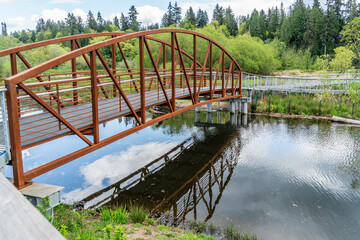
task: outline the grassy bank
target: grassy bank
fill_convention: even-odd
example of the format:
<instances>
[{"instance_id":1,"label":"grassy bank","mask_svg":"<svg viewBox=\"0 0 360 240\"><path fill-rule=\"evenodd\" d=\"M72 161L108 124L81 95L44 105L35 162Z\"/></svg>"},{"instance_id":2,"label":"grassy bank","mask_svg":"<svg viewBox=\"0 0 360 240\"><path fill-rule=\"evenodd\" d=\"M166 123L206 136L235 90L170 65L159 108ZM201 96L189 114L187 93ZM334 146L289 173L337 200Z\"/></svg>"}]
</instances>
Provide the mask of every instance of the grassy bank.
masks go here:
<instances>
[{"instance_id":1,"label":"grassy bank","mask_svg":"<svg viewBox=\"0 0 360 240\"><path fill-rule=\"evenodd\" d=\"M328 96L313 94L295 94L293 93L289 96L285 94L266 94L264 99L254 95L251 107L251 112L260 113L267 113L265 112L278 113L300 115L329 116L337 116L341 117L359 119L360 117L360 105L355 104L345 97L340 95L328 97Z\"/></svg>"},{"instance_id":2,"label":"grassy bank","mask_svg":"<svg viewBox=\"0 0 360 240\"><path fill-rule=\"evenodd\" d=\"M55 208L54 215L53 224L65 238L78 240L103 239L115 240L136 239L189 239L195 240L202 239L210 240L219 238L222 239L257 240L256 236L244 233L240 233L238 229L232 225L228 226L222 230L213 224L207 224L193 221L188 224L190 230L181 229L158 224L157 221L149 216L147 211L141 207L119 208L113 209L107 208L103 208L95 210L84 210L80 209L74 210L72 206L61 204ZM205 232L213 233L217 238L201 234Z\"/></svg>"}]
</instances>

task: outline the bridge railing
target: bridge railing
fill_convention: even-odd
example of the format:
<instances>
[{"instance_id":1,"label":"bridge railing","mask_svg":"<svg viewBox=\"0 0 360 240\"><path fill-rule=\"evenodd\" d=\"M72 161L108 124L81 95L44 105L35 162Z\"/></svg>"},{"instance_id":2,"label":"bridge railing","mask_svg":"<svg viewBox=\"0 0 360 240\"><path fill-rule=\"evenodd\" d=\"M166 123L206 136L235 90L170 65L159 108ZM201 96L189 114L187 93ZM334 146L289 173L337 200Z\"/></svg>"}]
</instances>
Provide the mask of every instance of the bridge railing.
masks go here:
<instances>
[{"instance_id":1,"label":"bridge railing","mask_svg":"<svg viewBox=\"0 0 360 240\"><path fill-rule=\"evenodd\" d=\"M264 76L246 73L243 73L243 77L242 86L243 88L259 90L265 90L288 91L299 92L320 93L324 91L331 91L335 93L345 93L351 85L355 83L360 81L358 74L328 74L312 76Z\"/></svg>"},{"instance_id":2,"label":"bridge railing","mask_svg":"<svg viewBox=\"0 0 360 240\"><path fill-rule=\"evenodd\" d=\"M209 96L209 102L216 101L213 96L217 94L222 100L239 97L241 93L241 69L232 56L218 43L204 35L190 31L178 29L161 29L157 30L126 34L87 46L75 49L70 52L24 71L6 79L9 120L12 124L10 130L14 176L14 182L17 187L23 187L25 183L33 178L139 130L179 113L195 107L206 102L199 103L199 95ZM24 173L21 150L35 146L70 134L77 136L86 147ZM106 138L100 134L99 124L122 116L132 116L136 121L137 125ZM120 42L137 39L139 43L139 69L130 68L123 54ZM152 120L146 119L146 109L156 105L165 105L169 107L170 113ZM192 55L183 50L176 34L187 34L193 38ZM192 105L182 109L176 109L176 100L186 98L191 100ZM208 46L205 55L197 56L197 39L202 39L204 46ZM76 58L83 58L88 66L88 71L77 71ZM126 69L117 69L116 52L120 52ZM171 38L171 43L151 36L155 34L168 34ZM111 59L106 59L102 53L102 49L111 47ZM66 66L72 68L64 73L58 71ZM221 56L213 57L213 46ZM155 47L160 47L157 55L153 54ZM171 68L165 67L169 60ZM10 56L19 55L13 51ZM166 57L166 52L170 52L170 56ZM159 66L162 59L162 68Z\"/></svg>"}]
</instances>

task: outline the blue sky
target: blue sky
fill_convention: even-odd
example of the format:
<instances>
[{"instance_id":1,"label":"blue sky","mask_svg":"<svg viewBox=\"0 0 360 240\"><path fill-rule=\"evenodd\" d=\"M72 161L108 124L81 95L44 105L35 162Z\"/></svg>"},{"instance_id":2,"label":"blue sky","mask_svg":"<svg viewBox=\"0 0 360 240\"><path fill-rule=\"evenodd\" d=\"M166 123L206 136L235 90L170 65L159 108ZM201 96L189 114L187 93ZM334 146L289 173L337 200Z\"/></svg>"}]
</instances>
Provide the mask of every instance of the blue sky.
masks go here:
<instances>
[{"instance_id":1,"label":"blue sky","mask_svg":"<svg viewBox=\"0 0 360 240\"><path fill-rule=\"evenodd\" d=\"M119 15L123 12L126 13L131 5L135 5L139 13L139 20L145 24L160 22L162 16L165 12L170 0L158 0L154 1L138 0L105 0L101 1L97 0L0 0L0 22L6 22L8 27L8 31L12 31L27 28L34 29L36 22L41 16L45 19L59 20L66 17L67 12L72 12L76 15L82 16L84 19L89 9L95 14L100 10L104 19L113 19L114 15ZM183 15L187 9L191 6L195 9L201 8L208 11L209 17L211 17L214 6L218 3L224 7L231 6L236 15L240 15L249 14L254 8L261 9L266 9L272 6L279 6L282 1L286 7L292 4L295 0L216 0L179 0L178 3L182 8ZM312 0L305 0L306 3L312 4ZM323 3L325 0L321 0Z\"/></svg>"}]
</instances>

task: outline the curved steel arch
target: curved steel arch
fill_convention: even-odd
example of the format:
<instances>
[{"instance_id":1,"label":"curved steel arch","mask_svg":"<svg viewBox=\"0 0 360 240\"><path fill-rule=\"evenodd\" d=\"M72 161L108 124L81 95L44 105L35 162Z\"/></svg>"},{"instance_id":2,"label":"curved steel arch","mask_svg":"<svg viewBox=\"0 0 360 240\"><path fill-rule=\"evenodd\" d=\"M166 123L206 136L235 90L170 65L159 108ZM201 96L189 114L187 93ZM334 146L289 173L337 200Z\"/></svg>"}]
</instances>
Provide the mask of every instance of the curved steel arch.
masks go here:
<instances>
[{"instance_id":1,"label":"curved steel arch","mask_svg":"<svg viewBox=\"0 0 360 240\"><path fill-rule=\"evenodd\" d=\"M10 135L12 159L15 185L20 188L33 178L135 132L180 113L201 105L217 101L241 97L241 69L239 65L230 53L214 40L204 35L193 31L178 29L160 29L133 33L129 33L77 49L7 78L5 82L8 88L7 97L9 121L13 123L10 127ZM70 134L76 135L86 143L86 147L24 173L21 152L22 150ZM126 62L127 71L116 69L115 45L119 45L121 51L120 43L132 39L139 39L139 63L140 69L130 69ZM99 124L103 123L123 116L132 116L138 122L136 126L102 140L99 137ZM71 60L72 71L68 74L58 74L48 75L48 81L34 82L43 73ZM145 113L146 109L158 105L167 105L171 112L151 120L146 119ZM180 45L177 34L187 34L193 36L193 56L185 52ZM202 65L197 54L197 38L207 39L208 47ZM77 67L73 63L74 59L83 55L91 72L75 72ZM112 45L112 68L107 62L100 50ZM176 109L175 100L185 98L192 100L192 105L181 109ZM151 51L149 41L161 42L161 48L156 60ZM213 44L221 50L217 68L213 68ZM154 34L171 34L171 43L149 36ZM166 47L171 48L171 69L166 68L167 59L165 55L161 56L161 52L166 53ZM45 45L68 40L81 39L79 34L73 38L67 37L61 39L45 41ZM152 68L145 69L145 61L144 57L147 50ZM192 67L186 67L183 54L192 60ZM225 69L225 57L229 58L231 62L229 69ZM199 102L200 95L209 97L207 101ZM158 68L161 57L163 61L163 68ZM12 50L12 54L20 49L27 49L29 46ZM96 69L100 63L104 70ZM92 139L87 138L85 134L92 135ZM218 98L214 98L214 94L219 94ZM65 75L71 76L64 79ZM114 34L108 33L109 37Z\"/></svg>"}]
</instances>

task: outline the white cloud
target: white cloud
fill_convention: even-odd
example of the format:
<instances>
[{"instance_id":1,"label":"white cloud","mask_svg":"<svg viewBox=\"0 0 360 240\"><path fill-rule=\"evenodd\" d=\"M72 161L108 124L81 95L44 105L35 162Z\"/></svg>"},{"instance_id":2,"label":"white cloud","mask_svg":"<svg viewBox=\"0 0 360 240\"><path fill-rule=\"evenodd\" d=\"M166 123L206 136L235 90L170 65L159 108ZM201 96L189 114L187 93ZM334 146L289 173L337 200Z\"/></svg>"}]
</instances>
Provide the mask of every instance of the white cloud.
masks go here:
<instances>
[{"instance_id":1,"label":"white cloud","mask_svg":"<svg viewBox=\"0 0 360 240\"><path fill-rule=\"evenodd\" d=\"M153 6L146 5L144 6L137 7L137 10L139 14L138 17L138 21L141 22L142 22L142 24L146 26L147 25L156 23L160 23L165 11Z\"/></svg>"},{"instance_id":2,"label":"white cloud","mask_svg":"<svg viewBox=\"0 0 360 240\"><path fill-rule=\"evenodd\" d=\"M67 12L64 10L57 8L55 8L51 10L47 9L43 10L42 13L41 17L46 21L46 20L50 20L57 21L65 19L67 16Z\"/></svg>"},{"instance_id":3,"label":"white cloud","mask_svg":"<svg viewBox=\"0 0 360 240\"><path fill-rule=\"evenodd\" d=\"M76 4L83 3L83 1L77 0L52 0L51 3L60 4Z\"/></svg>"},{"instance_id":4,"label":"white cloud","mask_svg":"<svg viewBox=\"0 0 360 240\"><path fill-rule=\"evenodd\" d=\"M182 14L184 18L186 12L191 6L196 14L197 10L200 8L207 11L210 20L211 20L213 11L215 7L216 3L225 8L230 6L234 12L235 16L251 14L251 13L255 8L258 10L271 8L276 6L280 7L282 1L284 4L285 9L292 4L296 0L255 0L247 1L231 0L226 1L212 2L206 3L190 2L186 2L179 4L182 9Z\"/></svg>"},{"instance_id":5,"label":"white cloud","mask_svg":"<svg viewBox=\"0 0 360 240\"><path fill-rule=\"evenodd\" d=\"M11 18L6 20L6 22L8 29L12 29L13 28L18 29L22 29L26 28L27 24L26 18L22 17L17 17L15 18Z\"/></svg>"},{"instance_id":6,"label":"white cloud","mask_svg":"<svg viewBox=\"0 0 360 240\"><path fill-rule=\"evenodd\" d=\"M79 16L81 17L83 21L87 18L87 13L82 10L78 8L74 9L72 12L75 16Z\"/></svg>"},{"instance_id":7,"label":"white cloud","mask_svg":"<svg viewBox=\"0 0 360 240\"><path fill-rule=\"evenodd\" d=\"M13 0L0 0L0 3L8 3L15 2Z\"/></svg>"},{"instance_id":8,"label":"white cloud","mask_svg":"<svg viewBox=\"0 0 360 240\"><path fill-rule=\"evenodd\" d=\"M31 21L35 22L39 20L40 16L37 14L33 14L30 18Z\"/></svg>"}]
</instances>

